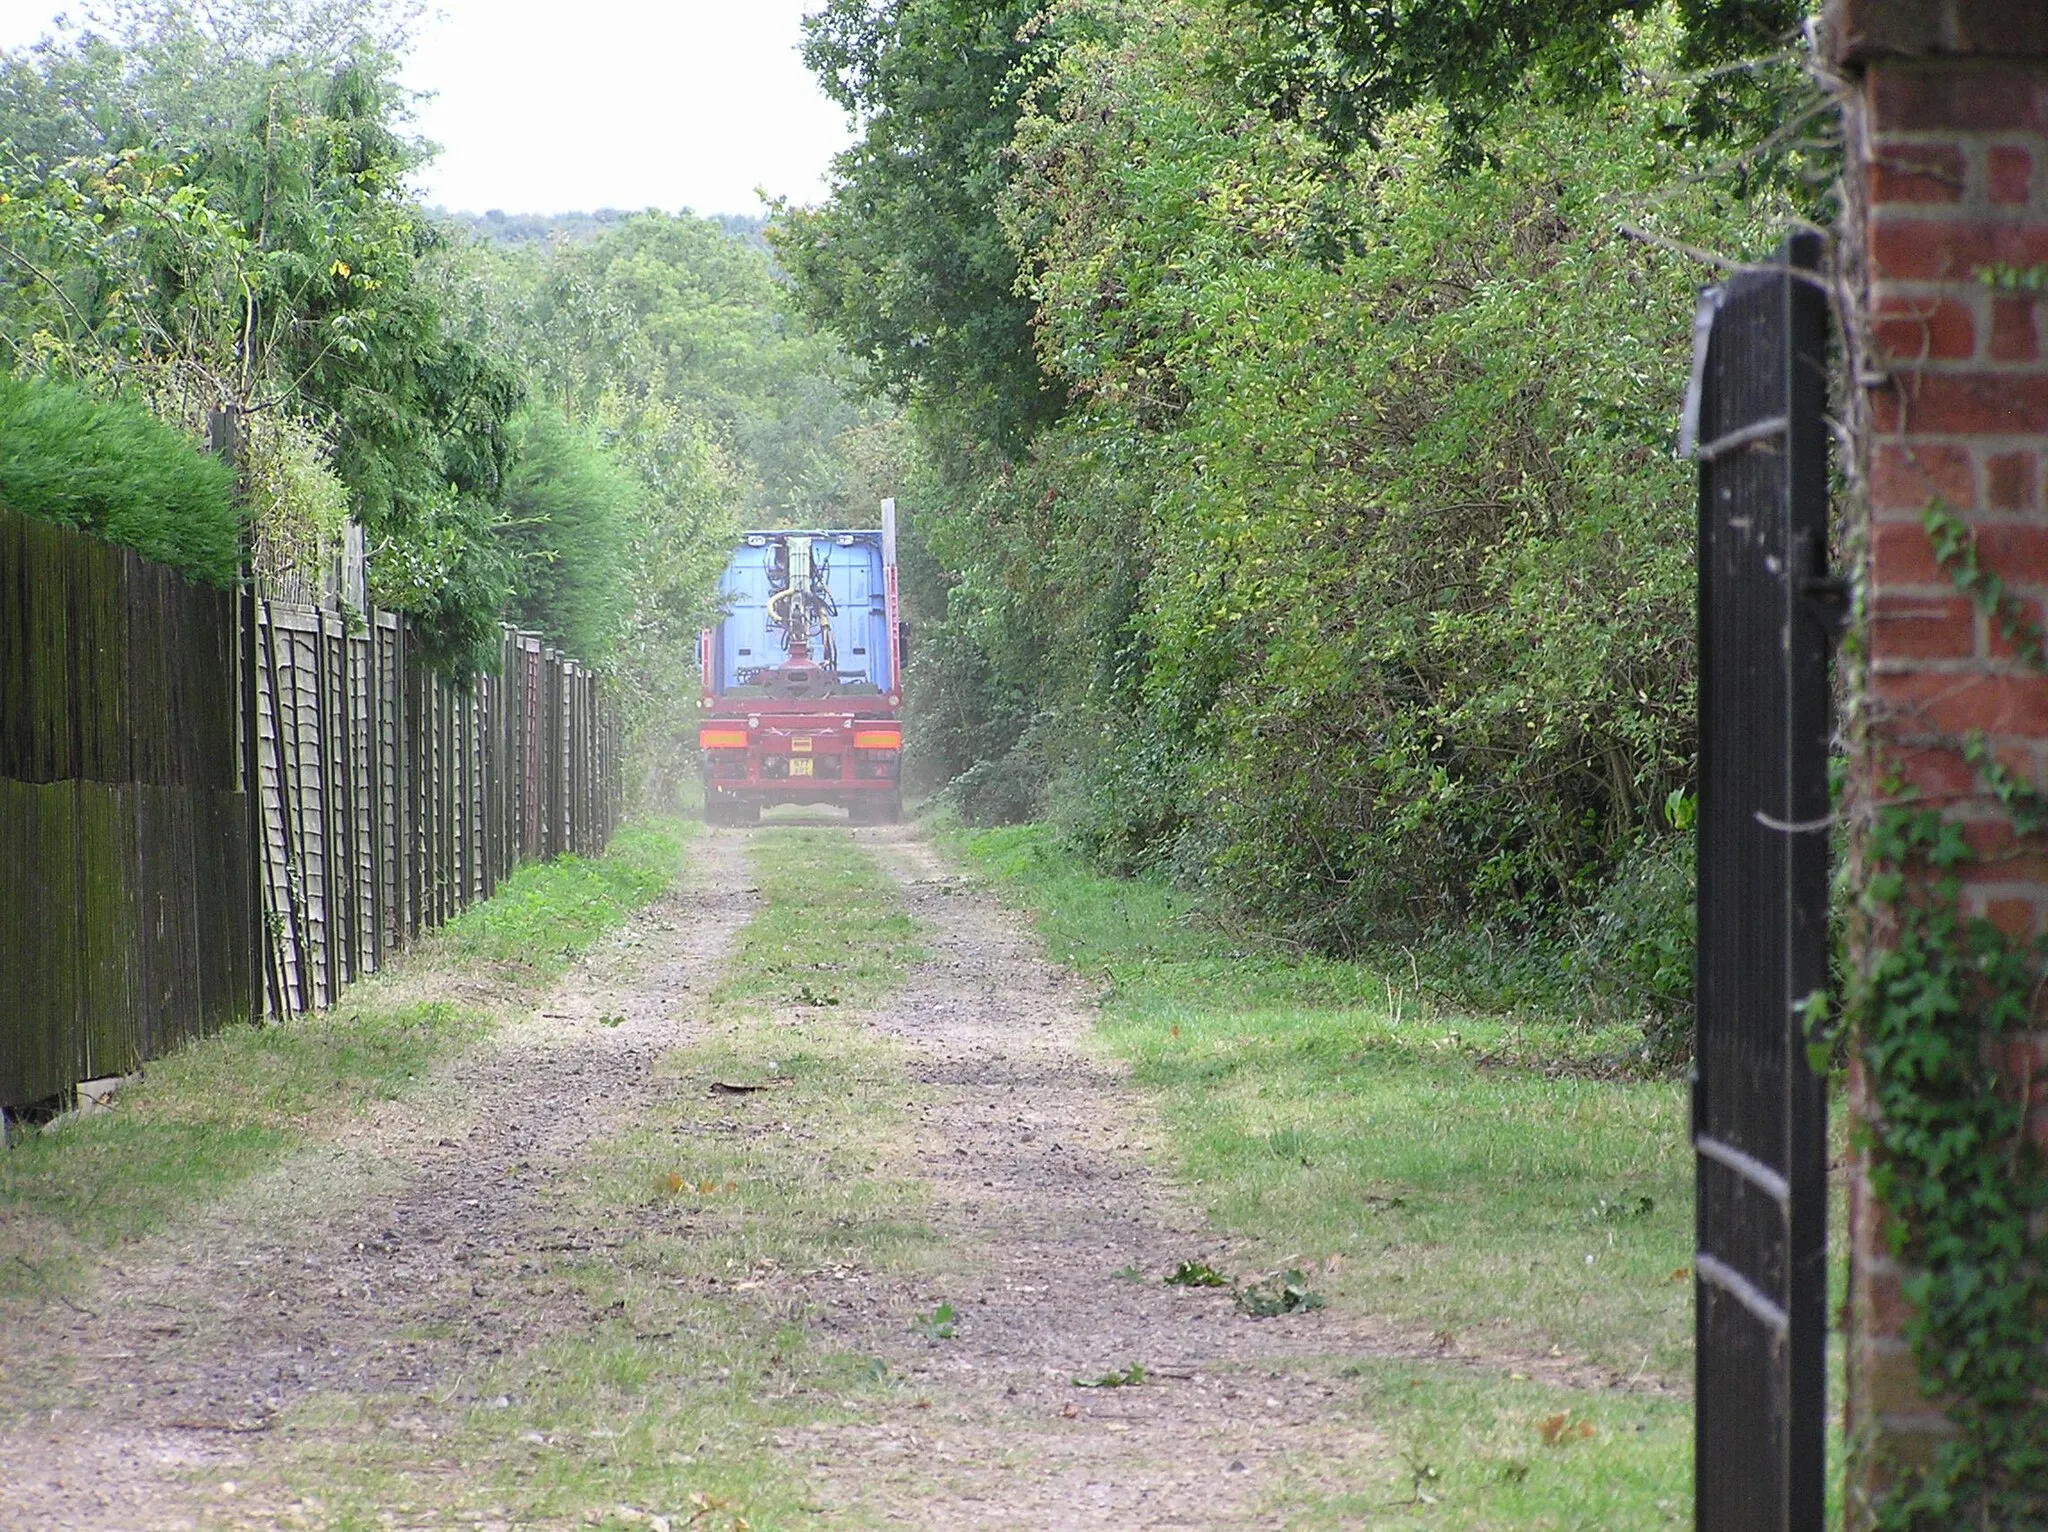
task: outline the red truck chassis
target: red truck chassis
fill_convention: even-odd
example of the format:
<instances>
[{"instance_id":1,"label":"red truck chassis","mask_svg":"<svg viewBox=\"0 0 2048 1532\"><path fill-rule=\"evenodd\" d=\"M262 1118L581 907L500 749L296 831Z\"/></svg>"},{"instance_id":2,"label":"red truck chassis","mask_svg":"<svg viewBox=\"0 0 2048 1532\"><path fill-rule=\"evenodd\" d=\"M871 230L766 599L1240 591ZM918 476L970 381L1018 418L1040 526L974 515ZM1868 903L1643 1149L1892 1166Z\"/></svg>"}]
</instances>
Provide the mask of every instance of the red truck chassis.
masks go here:
<instances>
[{"instance_id":1,"label":"red truck chassis","mask_svg":"<svg viewBox=\"0 0 2048 1532\"><path fill-rule=\"evenodd\" d=\"M844 805L858 822L895 822L902 810L898 774L902 727L895 717L864 714L856 703L879 703L881 698L860 698L828 711L812 700L757 699L745 710L702 719L699 728L707 819L715 823L743 823L758 819L761 807L778 803L827 803Z\"/></svg>"}]
</instances>

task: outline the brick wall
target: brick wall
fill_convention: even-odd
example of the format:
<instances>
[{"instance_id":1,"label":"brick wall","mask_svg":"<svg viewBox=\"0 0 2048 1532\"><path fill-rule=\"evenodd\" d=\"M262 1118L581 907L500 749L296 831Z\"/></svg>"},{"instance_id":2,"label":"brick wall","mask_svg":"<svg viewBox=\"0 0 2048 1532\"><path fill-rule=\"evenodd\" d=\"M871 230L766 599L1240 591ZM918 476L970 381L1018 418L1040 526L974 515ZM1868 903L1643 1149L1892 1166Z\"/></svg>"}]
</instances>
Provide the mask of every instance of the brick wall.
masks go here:
<instances>
[{"instance_id":1,"label":"brick wall","mask_svg":"<svg viewBox=\"0 0 2048 1532\"><path fill-rule=\"evenodd\" d=\"M2020 661L1938 567L1920 517L1937 499L1974 528L1982 565L2002 576L2039 622L2048 593L2048 520L2042 495L2048 440L2048 292L1987 284L1984 273L2002 267L2048 282L2048 0L1838 0L1827 21L1830 50L1850 85L1851 210L1846 242L1860 253L1868 351L1862 359L1865 416L1859 442L1869 502L1869 671L1866 786L1888 771L1971 821L1971 838L1988 857L1974 869L1966 896L1973 910L2018 936L2048 930L2048 845L2015 845L2009 826L1973 794L1973 775L1954 747L1958 735L1981 730L2010 769L2048 790L2048 677ZM1916 1462L1947 1427L1899 1339L1905 1302L1860 1171L1852 1185L1851 1426L1877 1447L1864 1472L1881 1474L1883 1460ZM2011 1051L2010 1064L2025 1080L2048 1079L2048 1030ZM2036 1129L2048 1141L2048 1105L2040 1106Z\"/></svg>"}]
</instances>

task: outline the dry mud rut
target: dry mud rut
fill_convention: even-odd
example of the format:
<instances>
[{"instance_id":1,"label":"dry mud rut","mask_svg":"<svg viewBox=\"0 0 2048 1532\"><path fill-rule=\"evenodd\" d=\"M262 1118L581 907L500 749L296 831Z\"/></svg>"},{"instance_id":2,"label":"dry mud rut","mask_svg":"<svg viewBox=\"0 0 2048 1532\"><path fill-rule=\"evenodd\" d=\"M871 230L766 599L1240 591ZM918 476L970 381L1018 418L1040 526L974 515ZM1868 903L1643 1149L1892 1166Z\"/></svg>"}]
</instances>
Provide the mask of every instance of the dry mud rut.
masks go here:
<instances>
[{"instance_id":1,"label":"dry mud rut","mask_svg":"<svg viewBox=\"0 0 2048 1532\"><path fill-rule=\"evenodd\" d=\"M809 1480L814 1525L1040 1529L1283 1527L1288 1505L1357 1476L1380 1453L1339 1368L1361 1355L1420 1354L1429 1344L1334 1309L1252 1321L1225 1294L1165 1287L1159 1275L1186 1257L1239 1266L1164 1167L1148 1105L1084 1039L1095 1015L1090 992L1040 954L1018 917L951 873L912 830L851 831L893 872L924 931L925 958L893 996L856 1022L895 1038L918 1089L905 1168L927 1181L939 1252L923 1270L857 1282L790 1281L820 1344L883 1358L909 1397L773 1438L793 1471ZM590 1316L522 1276L549 1245L603 1242L603 1231L571 1223L550 1185L595 1138L627 1128L658 1094L657 1060L698 1036L698 1004L749 912L746 831L721 831L693 842L685 885L574 971L536 1014L449 1063L419 1092L375 1110L174 1231L123 1251L95 1287L0 1339L0 1357L37 1357L88 1410L37 1414L0 1441L0 1528L199 1528L319 1524L222 1489L245 1471L258 1482L271 1418L320 1398L404 1396L462 1376ZM937 1345L911 1327L937 1293L956 1307L954 1337ZM1073 1384L1138 1361L1146 1387L1082 1390Z\"/></svg>"}]
</instances>

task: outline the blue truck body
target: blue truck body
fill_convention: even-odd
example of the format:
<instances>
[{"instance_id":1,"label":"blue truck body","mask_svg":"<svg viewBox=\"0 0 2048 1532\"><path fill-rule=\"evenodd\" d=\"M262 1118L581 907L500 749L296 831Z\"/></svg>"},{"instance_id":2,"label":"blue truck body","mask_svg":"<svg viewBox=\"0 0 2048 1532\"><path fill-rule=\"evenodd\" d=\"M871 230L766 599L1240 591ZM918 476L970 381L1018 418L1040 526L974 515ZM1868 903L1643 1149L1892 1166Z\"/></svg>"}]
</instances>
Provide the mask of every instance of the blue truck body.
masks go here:
<instances>
[{"instance_id":1,"label":"blue truck body","mask_svg":"<svg viewBox=\"0 0 2048 1532\"><path fill-rule=\"evenodd\" d=\"M724 617L700 637L701 709L699 739L707 819L715 823L752 822L766 805L800 803L843 806L855 820L892 821L900 814L901 644L895 560L894 503L885 500L881 529L760 530L743 534L719 585Z\"/></svg>"}]
</instances>

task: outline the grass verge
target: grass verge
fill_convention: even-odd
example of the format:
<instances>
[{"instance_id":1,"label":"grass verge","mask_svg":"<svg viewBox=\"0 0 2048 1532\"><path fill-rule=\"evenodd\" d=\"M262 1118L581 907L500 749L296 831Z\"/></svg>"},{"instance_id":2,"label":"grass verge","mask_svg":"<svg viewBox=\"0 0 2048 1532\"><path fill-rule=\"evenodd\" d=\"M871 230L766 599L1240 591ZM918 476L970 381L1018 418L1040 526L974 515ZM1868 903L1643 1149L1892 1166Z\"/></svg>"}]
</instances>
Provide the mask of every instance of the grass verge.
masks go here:
<instances>
[{"instance_id":1,"label":"grass verge","mask_svg":"<svg viewBox=\"0 0 2048 1532\"><path fill-rule=\"evenodd\" d=\"M1032 909L1053 955L1108 981L1101 1036L1159 1096L1180 1159L1218 1226L1253 1238L1272 1265L1326 1263L1319 1286L1480 1353L1565 1353L1629 1375L1682 1378L1691 1356L1691 1174L1682 1088L1673 1080L1592 1078L1572 1066L1610 1056L1614 1039L1558 1022L1450 1016L1394 991L1379 974L1358 965L1244 951L1188 921L1186 900L1161 883L1108 880L1057 849L1045 830L1029 827L960 835L955 845Z\"/></svg>"},{"instance_id":2,"label":"grass verge","mask_svg":"<svg viewBox=\"0 0 2048 1532\"><path fill-rule=\"evenodd\" d=\"M148 1064L145 1081L121 1090L112 1111L66 1115L0 1157L0 1320L12 1307L74 1292L96 1258L275 1163L299 1144L376 1101L399 1096L439 1058L474 1041L494 1025L497 1007L530 996L607 930L666 890L678 869L683 825L624 827L601 859L566 858L522 868L488 902L474 907L423 941L392 974L352 987L335 1008L278 1025L231 1027ZM436 984L454 972L483 977L493 1002L461 1007L433 997Z\"/></svg>"},{"instance_id":3,"label":"grass verge","mask_svg":"<svg viewBox=\"0 0 2048 1532\"><path fill-rule=\"evenodd\" d=\"M912 1094L896 1051L848 1015L901 980L917 935L891 879L844 833L787 830L753 836L754 870L763 905L739 934L708 1008L709 1039L669 1055L660 1067L674 1088L629 1130L595 1143L548 1193L547 1223L581 1231L582 1250L530 1248L522 1281L563 1316L554 1336L428 1398L332 1401L296 1413L270 1466L284 1494L319 1504L322 1526L378 1528L387 1514L545 1526L767 1528L815 1524L802 1476L776 1447L776 1434L838 1419L842 1404L896 1387L874 1358L817 1341L812 1320L838 1289L913 1265L929 1244L922 1182L898 1170L897 1130Z\"/></svg>"},{"instance_id":4,"label":"grass verge","mask_svg":"<svg viewBox=\"0 0 2048 1532\"><path fill-rule=\"evenodd\" d=\"M843 831L776 827L753 836L753 867L764 906L740 933L733 954L712 997L714 1004L730 1007L782 1004L808 1008L855 1007L868 1004L897 984L918 955L916 928L887 872Z\"/></svg>"},{"instance_id":5,"label":"grass verge","mask_svg":"<svg viewBox=\"0 0 2048 1532\"><path fill-rule=\"evenodd\" d=\"M1345 1368L1387 1449L1375 1455L1369 1480L1332 1490L1314 1463L1284 1475L1275 1498L1291 1529L1372 1527L1375 1532L1437 1532L1449 1528L1512 1528L1519 1532L1559 1532L1689 1526L1692 1519L1690 1459L1692 1414L1688 1400L1608 1391L1566 1390L1534 1381L1436 1365L1368 1363Z\"/></svg>"}]
</instances>

